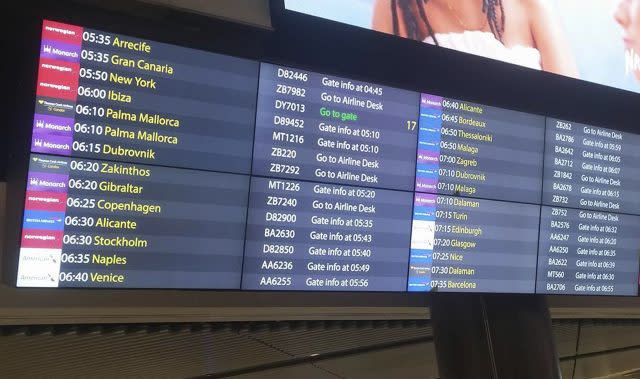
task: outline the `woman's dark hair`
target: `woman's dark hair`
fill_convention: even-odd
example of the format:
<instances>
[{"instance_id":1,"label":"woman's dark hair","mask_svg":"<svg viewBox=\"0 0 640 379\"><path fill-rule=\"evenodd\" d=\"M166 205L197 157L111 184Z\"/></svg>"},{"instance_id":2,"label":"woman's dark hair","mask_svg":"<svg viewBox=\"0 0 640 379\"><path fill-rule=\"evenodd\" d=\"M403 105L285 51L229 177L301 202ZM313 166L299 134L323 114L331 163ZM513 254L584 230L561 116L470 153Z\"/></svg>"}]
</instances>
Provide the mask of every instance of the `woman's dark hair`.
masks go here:
<instances>
[{"instance_id":1,"label":"woman's dark hair","mask_svg":"<svg viewBox=\"0 0 640 379\"><path fill-rule=\"evenodd\" d=\"M421 40L431 35L436 45L439 45L435 35L423 6L428 0L391 0L391 9L393 25L393 33L399 36L399 23L400 25L399 12L401 13L403 23L407 32L407 38ZM504 9L502 0L482 0L482 12L486 14L487 20L491 31L496 38L501 41L505 22ZM420 32L420 22L426 29L428 34L423 37Z\"/></svg>"}]
</instances>

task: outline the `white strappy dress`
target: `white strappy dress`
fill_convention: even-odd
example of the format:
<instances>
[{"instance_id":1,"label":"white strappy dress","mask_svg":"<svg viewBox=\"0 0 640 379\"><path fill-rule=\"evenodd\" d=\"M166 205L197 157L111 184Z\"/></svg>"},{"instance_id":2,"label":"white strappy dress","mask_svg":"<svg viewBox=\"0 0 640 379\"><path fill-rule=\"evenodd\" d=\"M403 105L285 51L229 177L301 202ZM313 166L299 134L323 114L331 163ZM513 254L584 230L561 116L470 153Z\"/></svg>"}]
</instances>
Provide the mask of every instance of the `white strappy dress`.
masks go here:
<instances>
[{"instance_id":1,"label":"white strappy dress","mask_svg":"<svg viewBox=\"0 0 640 379\"><path fill-rule=\"evenodd\" d=\"M491 32L479 31L467 31L460 33L436 33L435 35L439 46L449 48L468 53L486 57L539 70L542 68L541 63L541 56L539 51L532 47L521 46L507 47L494 36ZM433 37L429 36L423 41L427 43L435 44Z\"/></svg>"}]
</instances>

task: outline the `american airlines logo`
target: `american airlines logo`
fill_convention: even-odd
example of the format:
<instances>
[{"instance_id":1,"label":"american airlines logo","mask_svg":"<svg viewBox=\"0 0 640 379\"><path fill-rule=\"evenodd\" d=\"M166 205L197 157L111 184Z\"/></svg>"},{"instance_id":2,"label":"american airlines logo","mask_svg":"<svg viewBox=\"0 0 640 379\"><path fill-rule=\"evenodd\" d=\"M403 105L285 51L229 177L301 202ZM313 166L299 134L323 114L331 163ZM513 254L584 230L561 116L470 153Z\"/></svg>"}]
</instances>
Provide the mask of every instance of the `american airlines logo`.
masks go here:
<instances>
[{"instance_id":1,"label":"american airlines logo","mask_svg":"<svg viewBox=\"0 0 640 379\"><path fill-rule=\"evenodd\" d=\"M51 53L52 51L52 47L49 45L44 45L43 50L46 53Z\"/></svg>"}]
</instances>

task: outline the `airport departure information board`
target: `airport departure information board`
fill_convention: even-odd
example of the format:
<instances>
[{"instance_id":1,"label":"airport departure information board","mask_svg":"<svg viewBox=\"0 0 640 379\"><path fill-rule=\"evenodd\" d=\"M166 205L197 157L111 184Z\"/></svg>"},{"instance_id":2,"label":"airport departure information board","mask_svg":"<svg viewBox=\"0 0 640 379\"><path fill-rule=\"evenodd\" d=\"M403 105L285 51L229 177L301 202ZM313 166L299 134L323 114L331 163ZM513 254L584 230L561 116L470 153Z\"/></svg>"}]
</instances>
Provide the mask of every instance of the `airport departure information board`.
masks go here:
<instances>
[{"instance_id":1,"label":"airport departure information board","mask_svg":"<svg viewBox=\"0 0 640 379\"><path fill-rule=\"evenodd\" d=\"M423 291L637 295L640 239L640 136L341 77L221 55L45 20L43 25L17 282L19 287L71 287L347 291Z\"/></svg>"}]
</instances>

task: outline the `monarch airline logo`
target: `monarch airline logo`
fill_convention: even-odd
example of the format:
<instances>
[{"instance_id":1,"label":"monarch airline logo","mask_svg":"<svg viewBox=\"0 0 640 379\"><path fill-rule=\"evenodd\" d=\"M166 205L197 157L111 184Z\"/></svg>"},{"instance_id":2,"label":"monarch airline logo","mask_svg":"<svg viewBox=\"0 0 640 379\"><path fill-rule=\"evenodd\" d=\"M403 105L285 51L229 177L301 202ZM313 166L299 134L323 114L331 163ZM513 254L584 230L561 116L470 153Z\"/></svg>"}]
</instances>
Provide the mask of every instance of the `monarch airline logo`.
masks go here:
<instances>
[{"instance_id":1,"label":"monarch airline logo","mask_svg":"<svg viewBox=\"0 0 640 379\"><path fill-rule=\"evenodd\" d=\"M34 177L29 180L30 185L35 186L53 187L58 188L66 188L66 183L62 182L63 181L56 182L58 181L53 181L36 178Z\"/></svg>"},{"instance_id":2,"label":"monarch airline logo","mask_svg":"<svg viewBox=\"0 0 640 379\"><path fill-rule=\"evenodd\" d=\"M43 45L42 49L45 54L49 54L56 55L69 58L79 58L79 56L78 52L74 51L65 50L51 45L45 44L47 45Z\"/></svg>"},{"instance_id":3,"label":"monarch airline logo","mask_svg":"<svg viewBox=\"0 0 640 379\"><path fill-rule=\"evenodd\" d=\"M41 119L37 119L35 123L36 128L41 129L47 129L57 131L61 131L68 132L72 131L72 129L70 125L63 125L58 123L46 122L45 121Z\"/></svg>"},{"instance_id":4,"label":"monarch airline logo","mask_svg":"<svg viewBox=\"0 0 640 379\"><path fill-rule=\"evenodd\" d=\"M44 148L60 150L64 150L66 151L70 149L70 145L65 143L55 143L48 141L44 141L40 139L35 139L32 145L36 148L40 148L44 147Z\"/></svg>"}]
</instances>

